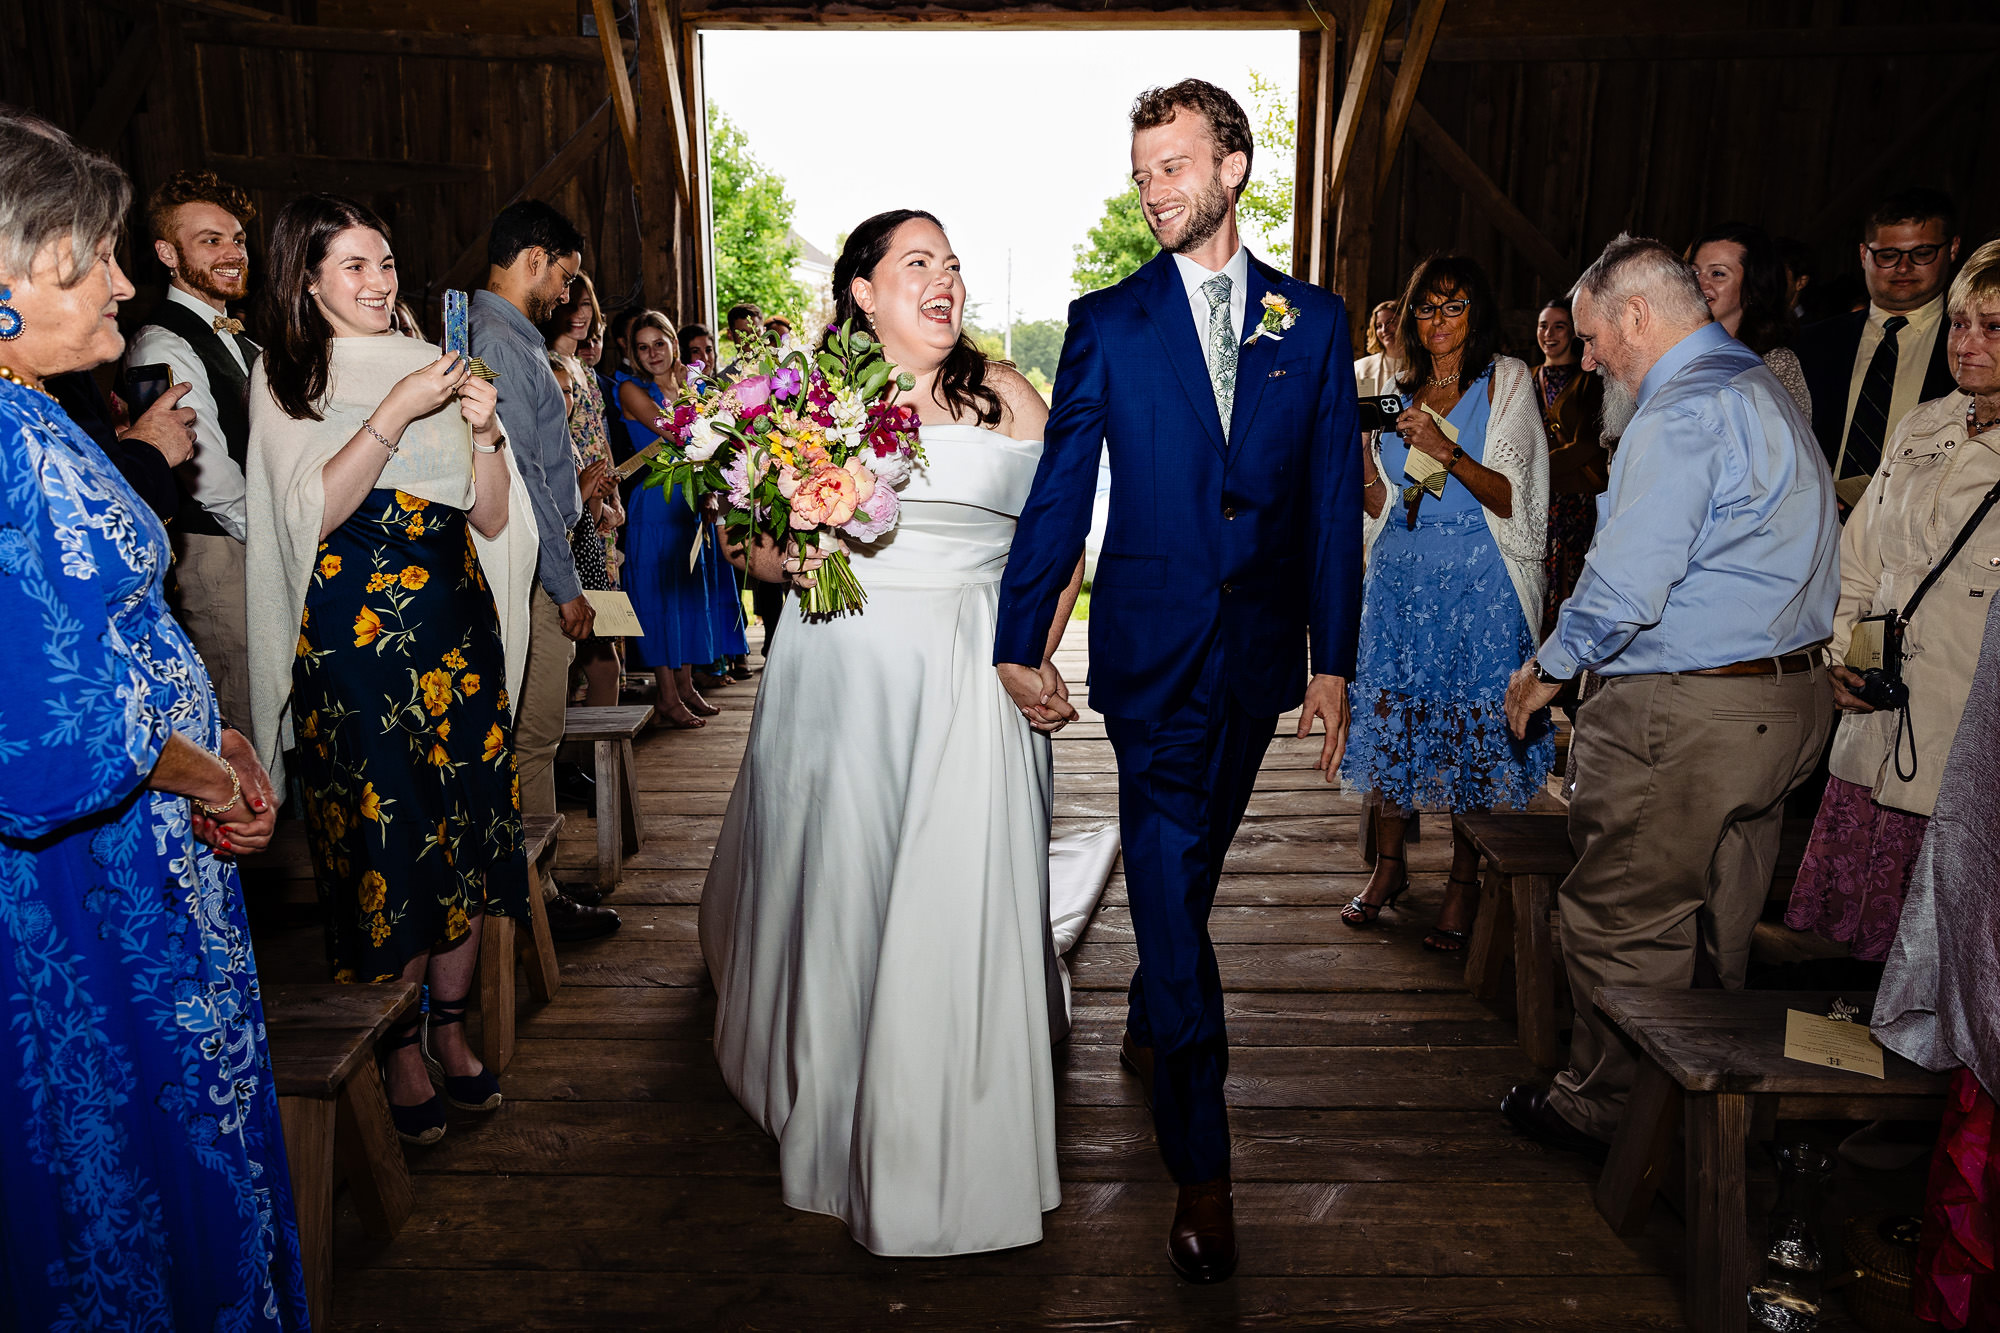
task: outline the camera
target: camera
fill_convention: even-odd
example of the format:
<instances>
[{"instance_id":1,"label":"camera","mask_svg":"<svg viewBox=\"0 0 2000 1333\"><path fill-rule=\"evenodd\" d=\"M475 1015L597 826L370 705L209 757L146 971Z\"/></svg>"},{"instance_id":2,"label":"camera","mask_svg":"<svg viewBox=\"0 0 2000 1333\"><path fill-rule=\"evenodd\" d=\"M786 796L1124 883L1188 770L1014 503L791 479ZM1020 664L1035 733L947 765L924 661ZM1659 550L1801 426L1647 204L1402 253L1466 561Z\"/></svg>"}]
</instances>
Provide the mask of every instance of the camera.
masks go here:
<instances>
[{"instance_id":1,"label":"camera","mask_svg":"<svg viewBox=\"0 0 2000 1333\"><path fill-rule=\"evenodd\" d=\"M1879 711L1892 711L1906 708L1909 702L1909 687L1900 679L1900 672L1881 668L1871 668L1862 672L1862 686L1853 692L1855 696Z\"/></svg>"}]
</instances>

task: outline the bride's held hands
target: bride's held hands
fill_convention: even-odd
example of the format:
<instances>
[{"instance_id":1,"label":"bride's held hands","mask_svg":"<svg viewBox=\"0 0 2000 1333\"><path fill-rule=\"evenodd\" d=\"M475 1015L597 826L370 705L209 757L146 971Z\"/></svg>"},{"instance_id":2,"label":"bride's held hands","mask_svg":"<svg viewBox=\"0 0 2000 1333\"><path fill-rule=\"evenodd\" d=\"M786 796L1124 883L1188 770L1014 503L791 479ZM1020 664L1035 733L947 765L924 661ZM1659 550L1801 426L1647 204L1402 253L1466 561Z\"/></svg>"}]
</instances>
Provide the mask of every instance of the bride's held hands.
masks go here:
<instances>
[{"instance_id":1,"label":"bride's held hands","mask_svg":"<svg viewBox=\"0 0 2000 1333\"><path fill-rule=\"evenodd\" d=\"M769 536L759 533L747 554L747 572L759 581L777 584L790 583L799 588L810 588L816 585L816 571L829 559L847 549L840 540L821 533L818 546L812 551L803 551L795 538L788 540L782 548Z\"/></svg>"},{"instance_id":2,"label":"bride's held hands","mask_svg":"<svg viewBox=\"0 0 2000 1333\"><path fill-rule=\"evenodd\" d=\"M1067 684L1053 663L1045 660L1038 669L1012 663L997 665L996 670L1009 697L1034 729L1052 734L1080 716L1070 701Z\"/></svg>"}]
</instances>

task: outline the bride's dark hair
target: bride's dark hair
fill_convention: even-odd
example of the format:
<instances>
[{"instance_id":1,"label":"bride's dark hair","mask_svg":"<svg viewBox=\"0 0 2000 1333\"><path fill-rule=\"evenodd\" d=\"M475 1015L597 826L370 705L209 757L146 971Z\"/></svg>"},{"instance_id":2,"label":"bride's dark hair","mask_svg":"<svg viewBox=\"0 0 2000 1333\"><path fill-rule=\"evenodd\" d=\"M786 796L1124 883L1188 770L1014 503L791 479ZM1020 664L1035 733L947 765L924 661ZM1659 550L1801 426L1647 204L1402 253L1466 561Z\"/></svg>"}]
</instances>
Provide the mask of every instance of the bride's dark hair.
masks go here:
<instances>
[{"instance_id":1,"label":"bride's dark hair","mask_svg":"<svg viewBox=\"0 0 2000 1333\"><path fill-rule=\"evenodd\" d=\"M863 221L849 236L833 270L834 308L832 322L837 329L851 319L854 327L878 337L871 321L856 303L852 290L855 278L870 279L887 254L896 230L906 222L922 219L944 230L937 217L923 210L898 209L877 214ZM1000 396L985 383L988 359L963 331L939 369L933 388L933 399L956 417L971 412L982 426L994 426L1003 416Z\"/></svg>"}]
</instances>

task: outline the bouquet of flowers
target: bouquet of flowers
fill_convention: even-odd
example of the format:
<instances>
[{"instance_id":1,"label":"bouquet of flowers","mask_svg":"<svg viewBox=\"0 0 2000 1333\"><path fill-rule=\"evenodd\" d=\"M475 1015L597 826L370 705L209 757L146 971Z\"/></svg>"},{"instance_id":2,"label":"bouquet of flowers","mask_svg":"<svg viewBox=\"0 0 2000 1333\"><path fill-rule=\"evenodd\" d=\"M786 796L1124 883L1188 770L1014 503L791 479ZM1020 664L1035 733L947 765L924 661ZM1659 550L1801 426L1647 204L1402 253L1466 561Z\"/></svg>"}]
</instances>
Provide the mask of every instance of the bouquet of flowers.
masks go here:
<instances>
[{"instance_id":1,"label":"bouquet of flowers","mask_svg":"<svg viewBox=\"0 0 2000 1333\"><path fill-rule=\"evenodd\" d=\"M886 362L875 339L849 323L829 329L825 346L815 354L791 345L767 350L753 371L729 383L694 380L653 424L664 445L652 460L646 486L680 486L692 506L712 495L722 498L724 526L731 542L748 544L760 534L809 556L832 547L813 587L799 590L803 614L824 617L862 609L866 599L839 538L873 542L894 528L901 514L896 489L922 459L917 410L888 402L893 389L909 390L915 381Z\"/></svg>"}]
</instances>

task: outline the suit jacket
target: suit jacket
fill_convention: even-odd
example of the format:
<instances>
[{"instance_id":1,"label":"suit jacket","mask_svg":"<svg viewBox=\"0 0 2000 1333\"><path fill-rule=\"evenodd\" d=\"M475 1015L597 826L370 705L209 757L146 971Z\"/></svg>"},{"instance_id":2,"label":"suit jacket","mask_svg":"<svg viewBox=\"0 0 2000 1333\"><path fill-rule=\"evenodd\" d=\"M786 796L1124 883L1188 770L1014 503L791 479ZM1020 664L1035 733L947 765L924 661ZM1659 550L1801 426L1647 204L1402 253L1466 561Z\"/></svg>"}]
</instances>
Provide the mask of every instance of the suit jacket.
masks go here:
<instances>
[{"instance_id":1,"label":"suit jacket","mask_svg":"<svg viewBox=\"0 0 2000 1333\"><path fill-rule=\"evenodd\" d=\"M1018 526L1001 593L995 663L1040 664L1057 602L1081 553L1091 520L1100 452L1108 447L1112 479L1107 528L1092 587L1090 704L1105 715L1161 721L1189 695L1210 651L1224 652L1229 686L1247 712L1275 717L1301 702L1309 670L1352 678L1356 659L1362 571L1360 448L1347 319L1342 299L1250 257L1245 336L1256 329L1266 292L1279 292L1299 314L1292 330L1241 347L1229 437L1225 440L1195 321L1172 256L1164 252L1123 282L1073 302L1042 459Z\"/></svg>"},{"instance_id":2,"label":"suit jacket","mask_svg":"<svg viewBox=\"0 0 2000 1333\"><path fill-rule=\"evenodd\" d=\"M1794 346L1811 396L1813 429L1830 467L1837 459L1842 444L1855 361L1868 316L1867 308L1815 322L1801 330ZM1953 392L1957 386L1949 371L1946 355L1948 320L1940 322L1918 401L1926 402ZM1891 421L1888 426L1892 432L1897 422Z\"/></svg>"}]
</instances>

